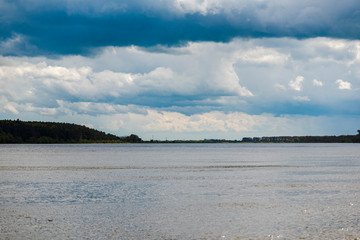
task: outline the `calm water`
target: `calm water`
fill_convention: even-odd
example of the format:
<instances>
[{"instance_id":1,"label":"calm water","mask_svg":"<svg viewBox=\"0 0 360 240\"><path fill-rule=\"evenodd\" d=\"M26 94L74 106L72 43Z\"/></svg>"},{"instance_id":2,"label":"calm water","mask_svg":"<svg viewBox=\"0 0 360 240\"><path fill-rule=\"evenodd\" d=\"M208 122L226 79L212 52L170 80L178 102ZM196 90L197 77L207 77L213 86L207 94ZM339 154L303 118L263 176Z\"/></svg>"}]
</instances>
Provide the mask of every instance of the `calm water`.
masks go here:
<instances>
[{"instance_id":1,"label":"calm water","mask_svg":"<svg viewBox=\"0 0 360 240\"><path fill-rule=\"evenodd\" d=\"M351 239L360 238L360 144L350 144L167 144L109 145L0 145L0 239L216 239Z\"/></svg>"}]
</instances>

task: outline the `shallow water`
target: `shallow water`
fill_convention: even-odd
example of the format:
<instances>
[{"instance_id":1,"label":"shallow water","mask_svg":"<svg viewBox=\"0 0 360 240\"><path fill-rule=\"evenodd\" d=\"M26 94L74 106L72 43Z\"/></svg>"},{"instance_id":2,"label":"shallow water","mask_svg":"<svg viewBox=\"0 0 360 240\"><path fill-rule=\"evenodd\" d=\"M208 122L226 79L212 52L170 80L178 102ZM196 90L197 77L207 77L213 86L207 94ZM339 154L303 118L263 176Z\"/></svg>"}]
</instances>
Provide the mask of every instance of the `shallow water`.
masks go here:
<instances>
[{"instance_id":1,"label":"shallow water","mask_svg":"<svg viewBox=\"0 0 360 240\"><path fill-rule=\"evenodd\" d=\"M131 144L85 144L81 145L0 145L0 239L160 239L351 239L360 238L360 144Z\"/></svg>"}]
</instances>

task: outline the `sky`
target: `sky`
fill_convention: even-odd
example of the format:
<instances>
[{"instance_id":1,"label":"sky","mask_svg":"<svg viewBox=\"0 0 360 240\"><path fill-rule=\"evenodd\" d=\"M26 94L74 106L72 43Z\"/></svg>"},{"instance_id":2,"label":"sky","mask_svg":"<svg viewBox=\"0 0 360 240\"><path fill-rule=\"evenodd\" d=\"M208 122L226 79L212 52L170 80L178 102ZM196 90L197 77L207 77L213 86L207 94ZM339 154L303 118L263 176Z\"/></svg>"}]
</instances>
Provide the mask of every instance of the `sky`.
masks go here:
<instances>
[{"instance_id":1,"label":"sky","mask_svg":"<svg viewBox=\"0 0 360 240\"><path fill-rule=\"evenodd\" d=\"M360 1L353 0L166 0L0 0L0 119L19 119L29 121L69 122L83 125L120 136L136 134L145 140L206 139L240 139L244 137L355 134L360 127Z\"/></svg>"}]
</instances>

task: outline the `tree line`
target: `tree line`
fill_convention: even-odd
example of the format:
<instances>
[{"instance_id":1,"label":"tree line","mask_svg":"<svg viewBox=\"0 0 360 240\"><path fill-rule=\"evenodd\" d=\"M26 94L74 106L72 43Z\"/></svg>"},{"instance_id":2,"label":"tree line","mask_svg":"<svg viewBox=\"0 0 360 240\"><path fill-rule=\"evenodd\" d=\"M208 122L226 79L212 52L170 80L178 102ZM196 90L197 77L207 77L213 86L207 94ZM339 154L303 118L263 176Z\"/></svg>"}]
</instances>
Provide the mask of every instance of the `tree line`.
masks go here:
<instances>
[{"instance_id":1,"label":"tree line","mask_svg":"<svg viewBox=\"0 0 360 240\"><path fill-rule=\"evenodd\" d=\"M134 134L129 136L121 137L86 127L86 126L68 123L48 122L32 121L34 122L15 120L0 120L0 143L137 143L142 142L141 138Z\"/></svg>"},{"instance_id":2,"label":"tree line","mask_svg":"<svg viewBox=\"0 0 360 240\"><path fill-rule=\"evenodd\" d=\"M358 130L358 134L356 135L351 135L329 136L283 136L261 137L256 137L252 138L248 137L243 138L242 142L266 142L287 143L360 143L360 130Z\"/></svg>"},{"instance_id":3,"label":"tree line","mask_svg":"<svg viewBox=\"0 0 360 240\"><path fill-rule=\"evenodd\" d=\"M121 137L103 132L80 125L68 123L31 121L9 120L0 120L0 143L139 143L144 142L141 138L134 134L127 136ZM152 140L148 143L208 143L231 142L277 142L300 143L360 143L360 130L358 130L358 135L324 136L294 136L251 138L245 138L241 141L233 141L222 139L216 139L200 140L196 141L192 140L184 141L179 140L171 141L162 141Z\"/></svg>"}]
</instances>

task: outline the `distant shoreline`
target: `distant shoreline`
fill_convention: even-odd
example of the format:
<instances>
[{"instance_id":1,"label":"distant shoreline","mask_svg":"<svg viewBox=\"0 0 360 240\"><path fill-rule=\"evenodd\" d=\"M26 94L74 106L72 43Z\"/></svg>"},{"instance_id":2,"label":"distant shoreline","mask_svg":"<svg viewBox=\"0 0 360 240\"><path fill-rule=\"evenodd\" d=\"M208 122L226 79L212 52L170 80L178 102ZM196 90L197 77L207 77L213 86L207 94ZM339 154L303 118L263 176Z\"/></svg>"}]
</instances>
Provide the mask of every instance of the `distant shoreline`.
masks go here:
<instances>
[{"instance_id":1,"label":"distant shoreline","mask_svg":"<svg viewBox=\"0 0 360 240\"><path fill-rule=\"evenodd\" d=\"M68 144L75 143L73 144L86 143L133 143L142 142L142 139L136 135L132 134L129 136L120 137L93 129L80 125L67 123L30 121L12 120L0 120L0 143L5 144Z\"/></svg>"},{"instance_id":2,"label":"distant shoreline","mask_svg":"<svg viewBox=\"0 0 360 240\"><path fill-rule=\"evenodd\" d=\"M360 143L360 129L357 135L323 136L281 136L259 137L245 137L241 140L212 139L196 140L153 140L145 141L136 135L132 134L128 136L121 137L103 132L80 125L68 123L46 122L31 121L11 120L0 120L0 144L92 144L115 143L164 143L168 144L175 143L257 143Z\"/></svg>"}]
</instances>

